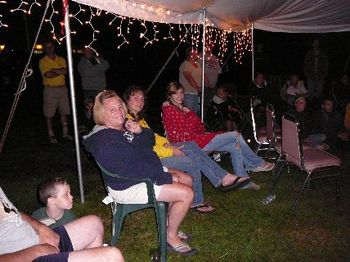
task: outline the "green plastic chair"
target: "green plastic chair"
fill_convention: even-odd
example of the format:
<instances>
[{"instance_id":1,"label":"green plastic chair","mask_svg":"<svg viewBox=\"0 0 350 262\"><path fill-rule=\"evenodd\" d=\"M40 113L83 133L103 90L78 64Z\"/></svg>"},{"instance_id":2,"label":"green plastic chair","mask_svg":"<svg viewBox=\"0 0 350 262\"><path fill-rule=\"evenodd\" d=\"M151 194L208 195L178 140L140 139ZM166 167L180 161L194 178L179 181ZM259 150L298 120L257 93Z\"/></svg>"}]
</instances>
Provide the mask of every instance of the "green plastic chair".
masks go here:
<instances>
[{"instance_id":1,"label":"green plastic chair","mask_svg":"<svg viewBox=\"0 0 350 262\"><path fill-rule=\"evenodd\" d=\"M122 204L115 202L115 201L111 203L112 215L112 234L111 245L114 246L117 244L121 231L125 217L130 213L140 210L148 208L154 208L157 222L158 229L159 249L160 254L162 262L166 262L167 252L167 233L166 224L167 202L160 202L156 200L154 190L153 184L151 180L146 178L141 180L126 178L118 175L114 173L109 172L102 167L98 162L97 164L101 171L103 177L107 176L111 176L120 179L135 181L139 183L146 183L148 195L148 202L145 204ZM108 188L105 182L105 186L108 193Z\"/></svg>"}]
</instances>

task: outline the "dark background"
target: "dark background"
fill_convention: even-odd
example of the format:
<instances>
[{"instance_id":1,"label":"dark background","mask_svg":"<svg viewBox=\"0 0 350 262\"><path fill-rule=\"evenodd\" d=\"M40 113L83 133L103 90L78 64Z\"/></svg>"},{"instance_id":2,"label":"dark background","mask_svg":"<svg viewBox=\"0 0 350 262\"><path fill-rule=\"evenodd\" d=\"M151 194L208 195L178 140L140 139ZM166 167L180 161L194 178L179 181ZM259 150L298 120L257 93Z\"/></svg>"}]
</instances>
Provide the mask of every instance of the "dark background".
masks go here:
<instances>
[{"instance_id":1,"label":"dark background","mask_svg":"<svg viewBox=\"0 0 350 262\"><path fill-rule=\"evenodd\" d=\"M116 90L120 95L129 84L138 84L147 88L179 41L178 25L173 31L176 41L161 39L169 34L169 25L157 24L160 41L144 48L145 41L138 38L142 28L139 21L134 20L129 33L126 32L126 27L124 22L123 32L131 43L117 49L122 39L117 37L117 26L121 23L119 18L111 26L107 23L114 17L108 15L103 15L92 19L95 28L101 32L96 35L97 41L92 45L102 56L110 62L110 69L106 72L108 88ZM349 67L345 68L346 62L350 53L350 33L302 34L274 33L254 30L256 71L262 71L275 87L274 92L278 92L280 86L290 73L296 72L302 76L302 65L305 54L311 47L312 42L316 37L320 40L322 48L328 53L330 66L327 89L333 79L338 79L345 71L349 73ZM0 5L1 19L8 24L8 28L0 28L0 44L6 44L6 49L0 53L0 123L2 127L13 100L13 96L25 66L44 10L44 6L32 8L32 15L26 15L21 12L9 13L9 6L15 7L19 1L11 1L11 5ZM183 43L162 74L148 95L150 113L158 114L165 86L169 82L178 79L178 67L185 58L184 53L188 43ZM244 56L242 64L237 64L231 56L223 73L220 77L219 81L227 84L240 94L246 94L248 85L251 80L251 52ZM27 89L23 94L19 104L19 110L27 111L30 106L35 114L41 114L41 101L42 89L41 78L38 68L38 61L43 55L34 54L31 64L35 74L27 80ZM90 42L92 37L92 29L86 25L81 25L75 20L71 18L71 28L78 33L72 36L72 45L74 50L79 49ZM75 70L75 79L78 111L82 111L82 95L79 76ZM49 23L44 23L38 43L42 43L51 36ZM61 45L56 45L57 53L62 56L66 56L65 40ZM56 14L51 21L56 25L55 32L60 32L59 21L63 18ZM146 23L149 30L148 37L153 38L152 23ZM73 53L75 68L81 54ZM231 40L227 55L233 50L233 44ZM90 17L86 14L81 16L81 20L86 20ZM71 5L71 13L77 11L76 6ZM55 8L61 12L58 0L58 4Z\"/></svg>"}]
</instances>

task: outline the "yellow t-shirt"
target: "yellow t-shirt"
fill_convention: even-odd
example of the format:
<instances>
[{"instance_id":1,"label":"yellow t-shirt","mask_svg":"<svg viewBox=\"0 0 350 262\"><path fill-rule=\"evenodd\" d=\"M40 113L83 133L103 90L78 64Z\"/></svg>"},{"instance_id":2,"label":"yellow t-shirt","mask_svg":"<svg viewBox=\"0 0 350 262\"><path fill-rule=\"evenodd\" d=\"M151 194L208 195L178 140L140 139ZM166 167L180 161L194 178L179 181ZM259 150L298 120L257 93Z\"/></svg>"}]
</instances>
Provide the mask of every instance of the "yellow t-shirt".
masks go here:
<instances>
[{"instance_id":1,"label":"yellow t-shirt","mask_svg":"<svg viewBox=\"0 0 350 262\"><path fill-rule=\"evenodd\" d=\"M52 69L62 68L66 68L66 62L64 58L56 55L55 59L51 59L47 56L44 56L39 62L39 68L41 72L43 79L43 85L46 86L60 86L65 85L65 77L64 75L60 75L56 77L52 78L48 78L44 76L44 74Z\"/></svg>"},{"instance_id":2,"label":"yellow t-shirt","mask_svg":"<svg viewBox=\"0 0 350 262\"><path fill-rule=\"evenodd\" d=\"M168 140L166 138L155 133L155 145L153 148L153 150L157 155L160 158L170 157L173 156L173 149L170 147L165 146L165 145L170 144ZM143 128L150 128L145 119L142 119L138 121L139 125ZM134 119L129 113L127 116L128 119Z\"/></svg>"}]
</instances>

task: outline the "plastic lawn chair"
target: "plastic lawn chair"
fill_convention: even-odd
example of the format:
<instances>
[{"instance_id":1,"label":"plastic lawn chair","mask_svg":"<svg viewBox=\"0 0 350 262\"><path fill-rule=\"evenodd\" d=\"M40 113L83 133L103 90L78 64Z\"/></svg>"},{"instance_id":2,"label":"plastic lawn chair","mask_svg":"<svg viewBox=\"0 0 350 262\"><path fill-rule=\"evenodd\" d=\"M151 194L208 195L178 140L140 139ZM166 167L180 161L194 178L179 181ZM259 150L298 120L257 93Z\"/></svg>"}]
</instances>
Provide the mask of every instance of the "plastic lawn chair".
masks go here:
<instances>
[{"instance_id":1,"label":"plastic lawn chair","mask_svg":"<svg viewBox=\"0 0 350 262\"><path fill-rule=\"evenodd\" d=\"M122 204L115 201L111 201L112 217L112 234L111 245L114 246L118 243L124 220L127 215L133 212L148 208L153 208L155 212L157 224L159 244L159 248L162 262L166 261L167 253L167 233L166 224L167 202L160 202L156 200L152 181L149 179L145 179L139 180L127 178L118 175L107 171L101 165L97 163L101 171L103 177L108 176L117 177L118 179L129 180L135 181L139 183L146 183L148 195L148 202L145 204ZM105 182L105 184L108 193L108 189Z\"/></svg>"}]
</instances>

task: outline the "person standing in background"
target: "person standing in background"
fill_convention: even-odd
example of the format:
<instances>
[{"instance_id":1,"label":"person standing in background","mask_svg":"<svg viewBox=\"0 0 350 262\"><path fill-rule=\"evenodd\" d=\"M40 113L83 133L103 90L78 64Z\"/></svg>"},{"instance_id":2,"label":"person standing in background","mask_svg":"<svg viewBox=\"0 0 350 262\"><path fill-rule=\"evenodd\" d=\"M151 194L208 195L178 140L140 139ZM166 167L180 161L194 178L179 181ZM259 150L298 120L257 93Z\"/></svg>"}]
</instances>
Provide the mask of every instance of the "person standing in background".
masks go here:
<instances>
[{"instance_id":1,"label":"person standing in background","mask_svg":"<svg viewBox=\"0 0 350 262\"><path fill-rule=\"evenodd\" d=\"M312 44L313 48L306 54L304 61L304 74L307 80L307 87L310 94L310 98L316 100L320 98L323 92L323 88L325 79L328 73L328 57L325 51L320 48L320 43L318 39L315 39Z\"/></svg>"},{"instance_id":2,"label":"person standing in background","mask_svg":"<svg viewBox=\"0 0 350 262\"><path fill-rule=\"evenodd\" d=\"M70 113L70 108L69 104L68 91L65 82L65 76L67 72L66 62L64 58L56 55L55 52L55 44L51 41L47 41L44 45L45 56L39 61L39 68L42 75L44 88L43 93L43 109L46 120L47 129L50 143L53 144L57 144L58 142L53 130L53 119L58 107L62 128L62 139L72 140L72 137L68 133L68 126L67 117Z\"/></svg>"},{"instance_id":3,"label":"person standing in background","mask_svg":"<svg viewBox=\"0 0 350 262\"><path fill-rule=\"evenodd\" d=\"M184 88L185 96L184 101L185 105L193 111L198 114L200 110L199 101L199 97L198 95L201 90L201 62L197 50L193 49L192 47L188 47L186 51L186 60L184 60L180 66L179 71L179 81ZM206 77L206 86L208 81Z\"/></svg>"},{"instance_id":4,"label":"person standing in background","mask_svg":"<svg viewBox=\"0 0 350 262\"><path fill-rule=\"evenodd\" d=\"M204 65L205 69L205 75L208 80L204 90L204 108L205 120L207 117L207 113L209 106L211 100L216 93L216 89L219 75L223 72L222 71L218 58L214 55L213 56L212 51L214 47L214 43L209 43L205 52L205 61ZM199 55L202 57L202 54Z\"/></svg>"},{"instance_id":5,"label":"person standing in background","mask_svg":"<svg viewBox=\"0 0 350 262\"><path fill-rule=\"evenodd\" d=\"M100 56L96 56L91 48L85 47L83 50L83 56L78 64L78 70L81 76L82 82L82 86L84 93L84 99L91 97L95 98L98 93L106 88L106 79L105 72L109 67L109 62Z\"/></svg>"}]
</instances>

